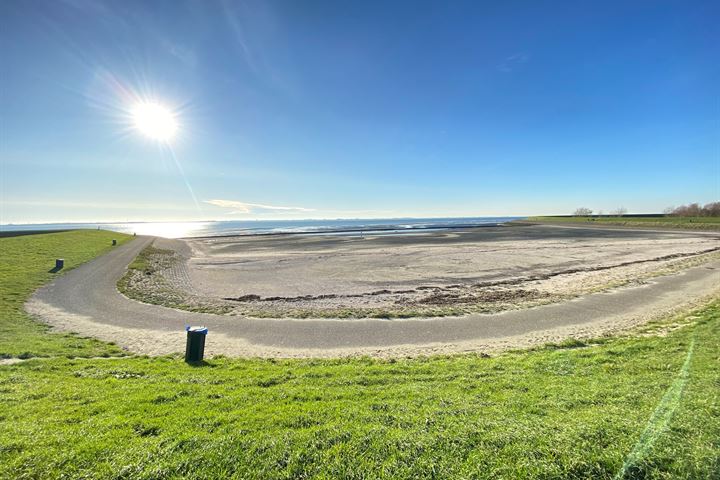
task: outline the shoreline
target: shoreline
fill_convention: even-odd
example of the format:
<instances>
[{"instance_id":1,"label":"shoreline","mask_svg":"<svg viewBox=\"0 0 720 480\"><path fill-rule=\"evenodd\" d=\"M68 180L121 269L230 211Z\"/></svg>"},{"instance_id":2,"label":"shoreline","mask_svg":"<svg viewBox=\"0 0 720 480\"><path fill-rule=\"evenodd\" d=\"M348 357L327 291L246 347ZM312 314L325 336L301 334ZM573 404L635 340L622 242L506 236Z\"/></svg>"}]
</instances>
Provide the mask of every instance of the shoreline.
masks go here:
<instances>
[{"instance_id":1,"label":"shoreline","mask_svg":"<svg viewBox=\"0 0 720 480\"><path fill-rule=\"evenodd\" d=\"M495 222L497 223L459 225L398 228L391 227L383 228L361 229L343 229L308 231L298 231L272 232L240 234L232 234L214 235L183 237L178 237L179 240L197 240L222 238L276 236L281 236L285 235L292 236L298 235L315 236L329 235L347 233L361 233L369 235L378 234L388 234L385 232L392 232L402 236L405 233L421 233L425 231L460 230L467 230L479 228L484 228L510 226L510 222Z\"/></svg>"},{"instance_id":2,"label":"shoreline","mask_svg":"<svg viewBox=\"0 0 720 480\"><path fill-rule=\"evenodd\" d=\"M403 217L389 218L309 219L262 220L258 219L231 220L137 222L128 221L112 222L89 222L9 224L0 224L0 232L7 232L93 229L103 229L120 233L156 236L170 238L192 238L213 236L312 233L355 231L373 231L450 228L472 228L476 226L495 225L523 217L512 216L508 217L453 217L411 218Z\"/></svg>"},{"instance_id":3,"label":"shoreline","mask_svg":"<svg viewBox=\"0 0 720 480\"><path fill-rule=\"evenodd\" d=\"M58 233L71 230L90 230L101 229L119 233L156 236L165 238L196 239L293 235L324 235L383 234L392 235L415 234L423 232L469 230L483 228L539 225L582 228L625 229L664 232L688 231L720 234L720 222L691 220L682 222L683 216L671 221L661 221L669 218L660 214L641 214L634 216L630 215L607 221L605 217L575 217L571 215L553 216L503 217L464 217L404 218L296 220L230 220L139 222L80 222L58 223L0 224L0 238L24 235L48 233ZM181 230L197 230L196 234L183 234L171 228L178 225ZM717 217L697 217L712 220ZM202 230L217 231L217 233L207 233ZM210 223L213 227L202 229ZM234 223L238 226L228 228ZM147 228L154 225L158 228Z\"/></svg>"}]
</instances>

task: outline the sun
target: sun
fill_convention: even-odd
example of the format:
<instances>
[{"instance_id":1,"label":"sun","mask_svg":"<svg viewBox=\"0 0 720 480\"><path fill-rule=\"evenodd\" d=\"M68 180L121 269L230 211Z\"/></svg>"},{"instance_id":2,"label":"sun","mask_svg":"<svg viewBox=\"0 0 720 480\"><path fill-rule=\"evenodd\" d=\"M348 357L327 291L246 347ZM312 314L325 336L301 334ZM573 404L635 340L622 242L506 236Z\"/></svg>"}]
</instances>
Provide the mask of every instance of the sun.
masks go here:
<instances>
[{"instance_id":1,"label":"sun","mask_svg":"<svg viewBox=\"0 0 720 480\"><path fill-rule=\"evenodd\" d=\"M130 111L135 128L147 137L160 141L168 141L174 137L178 129L178 124L175 116L172 111L159 104L151 102L141 102L134 105Z\"/></svg>"}]
</instances>

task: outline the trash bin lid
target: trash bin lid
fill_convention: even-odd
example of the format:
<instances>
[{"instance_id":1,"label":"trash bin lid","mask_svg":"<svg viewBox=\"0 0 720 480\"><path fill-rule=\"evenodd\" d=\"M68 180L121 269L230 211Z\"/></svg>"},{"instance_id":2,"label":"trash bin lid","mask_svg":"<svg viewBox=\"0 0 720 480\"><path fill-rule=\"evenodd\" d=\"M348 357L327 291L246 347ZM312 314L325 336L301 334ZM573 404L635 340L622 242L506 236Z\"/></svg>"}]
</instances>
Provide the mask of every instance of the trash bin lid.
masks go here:
<instances>
[{"instance_id":1,"label":"trash bin lid","mask_svg":"<svg viewBox=\"0 0 720 480\"><path fill-rule=\"evenodd\" d=\"M208 332L208 328L203 326L186 326L186 331L194 333L203 334L207 334Z\"/></svg>"}]
</instances>

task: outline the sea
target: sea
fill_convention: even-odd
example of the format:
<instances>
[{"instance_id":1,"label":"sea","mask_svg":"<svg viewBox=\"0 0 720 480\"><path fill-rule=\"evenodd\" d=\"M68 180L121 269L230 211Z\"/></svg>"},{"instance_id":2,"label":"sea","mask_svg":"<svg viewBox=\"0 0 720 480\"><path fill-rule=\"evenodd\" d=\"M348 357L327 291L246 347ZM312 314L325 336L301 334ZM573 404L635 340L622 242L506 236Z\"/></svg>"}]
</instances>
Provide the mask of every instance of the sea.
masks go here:
<instances>
[{"instance_id":1,"label":"sea","mask_svg":"<svg viewBox=\"0 0 720 480\"><path fill-rule=\"evenodd\" d=\"M225 221L169 222L78 223L14 224L0 225L0 235L12 232L35 232L80 229L101 229L131 234L161 236L168 238L181 238L249 235L296 234L315 235L319 234L352 235L377 234L394 235L420 233L427 230L441 230L498 225L524 217L467 217L463 218L407 218L308 220L257 220Z\"/></svg>"}]
</instances>

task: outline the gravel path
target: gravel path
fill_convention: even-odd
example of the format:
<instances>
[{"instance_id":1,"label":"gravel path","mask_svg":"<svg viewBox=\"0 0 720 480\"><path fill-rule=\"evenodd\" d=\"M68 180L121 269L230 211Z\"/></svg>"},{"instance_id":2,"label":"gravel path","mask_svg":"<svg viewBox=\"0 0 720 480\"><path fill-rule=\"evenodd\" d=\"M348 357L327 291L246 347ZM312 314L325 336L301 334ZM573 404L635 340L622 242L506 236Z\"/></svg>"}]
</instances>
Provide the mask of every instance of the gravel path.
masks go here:
<instances>
[{"instance_id":1,"label":"gravel path","mask_svg":"<svg viewBox=\"0 0 720 480\"><path fill-rule=\"evenodd\" d=\"M63 275L37 291L26 304L26 310L59 329L112 341L134 352L155 356L184 350L184 326L188 324L209 326L206 354L275 357L333 357L355 355L395 356L494 350L540 344L570 337L595 336L624 329L695 304L720 292L720 262L716 261L677 274L659 278L645 285L585 296L569 302L495 314L445 318L331 320L258 319L187 312L131 301L117 291L116 283L134 257L153 241L153 237L139 237L109 253Z\"/></svg>"}]
</instances>

